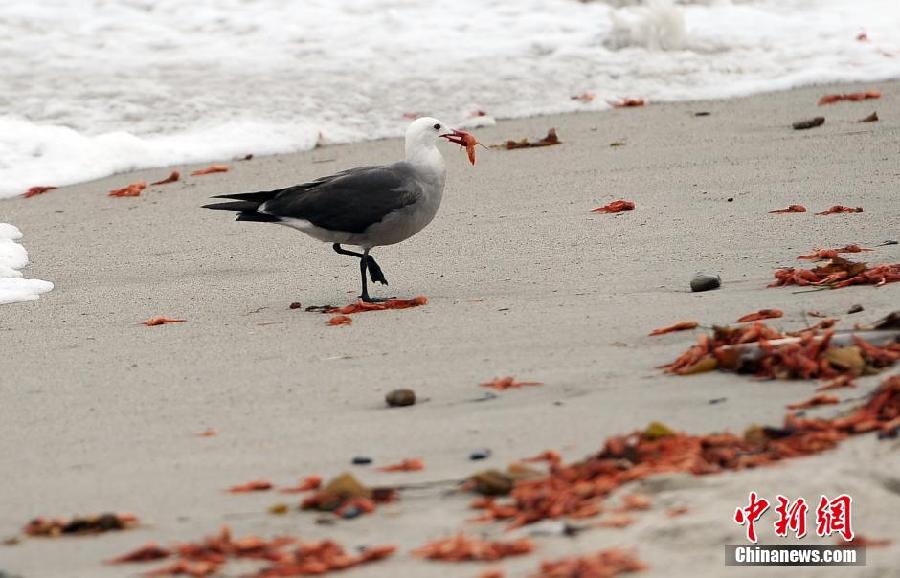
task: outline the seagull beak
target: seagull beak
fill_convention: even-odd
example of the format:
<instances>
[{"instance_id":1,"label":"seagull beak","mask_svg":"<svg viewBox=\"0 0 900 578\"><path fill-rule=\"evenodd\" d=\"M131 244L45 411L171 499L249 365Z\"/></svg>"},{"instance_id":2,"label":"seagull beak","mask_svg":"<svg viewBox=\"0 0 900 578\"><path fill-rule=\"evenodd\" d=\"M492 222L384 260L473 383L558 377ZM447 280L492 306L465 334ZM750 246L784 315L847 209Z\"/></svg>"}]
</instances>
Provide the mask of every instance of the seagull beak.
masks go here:
<instances>
[{"instance_id":1,"label":"seagull beak","mask_svg":"<svg viewBox=\"0 0 900 578\"><path fill-rule=\"evenodd\" d=\"M442 138L446 138L449 142L460 145L465 145L465 137L468 136L468 133L455 129L451 129L450 133L441 134L440 137Z\"/></svg>"}]
</instances>

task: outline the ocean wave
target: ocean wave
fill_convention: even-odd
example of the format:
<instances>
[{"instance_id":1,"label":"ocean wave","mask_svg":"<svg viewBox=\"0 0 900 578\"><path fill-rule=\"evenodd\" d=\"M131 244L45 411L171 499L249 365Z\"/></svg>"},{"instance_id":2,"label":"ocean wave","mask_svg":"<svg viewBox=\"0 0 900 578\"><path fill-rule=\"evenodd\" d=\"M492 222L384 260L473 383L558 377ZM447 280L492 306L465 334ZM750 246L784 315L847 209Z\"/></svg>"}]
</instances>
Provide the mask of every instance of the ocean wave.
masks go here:
<instances>
[{"instance_id":1,"label":"ocean wave","mask_svg":"<svg viewBox=\"0 0 900 578\"><path fill-rule=\"evenodd\" d=\"M17 227L6 223L0 223L0 304L36 300L40 294L50 291L54 288L53 283L37 279L25 279L20 270L28 265L29 261L27 251L17 241L23 236Z\"/></svg>"},{"instance_id":2,"label":"ocean wave","mask_svg":"<svg viewBox=\"0 0 900 578\"><path fill-rule=\"evenodd\" d=\"M0 183L0 197L12 196L38 185L63 186L131 169L309 149L320 139L341 143L401 135L410 114L431 114L451 123L468 122L478 110L500 119L607 107L606 100L630 97L664 100L725 98L819 82L869 80L900 77L900 4L892 0L719 0L671 1L475 0L425 2L399 0L197 0L188 7L178 0L5 0L0 9ZM586 92L598 95L590 104L570 100L572 96ZM856 40L864 29L869 41Z\"/></svg>"}]
</instances>

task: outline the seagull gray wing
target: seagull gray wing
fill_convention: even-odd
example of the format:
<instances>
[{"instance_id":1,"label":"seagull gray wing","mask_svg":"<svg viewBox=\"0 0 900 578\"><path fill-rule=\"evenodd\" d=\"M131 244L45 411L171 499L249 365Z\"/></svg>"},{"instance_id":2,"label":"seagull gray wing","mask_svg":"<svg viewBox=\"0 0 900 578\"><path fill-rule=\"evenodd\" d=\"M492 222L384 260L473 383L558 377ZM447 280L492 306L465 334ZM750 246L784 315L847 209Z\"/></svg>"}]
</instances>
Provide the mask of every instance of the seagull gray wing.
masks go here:
<instances>
[{"instance_id":1,"label":"seagull gray wing","mask_svg":"<svg viewBox=\"0 0 900 578\"><path fill-rule=\"evenodd\" d=\"M403 162L387 166L363 167L348 170L304 184L281 190L271 198L260 205L259 212L284 219L303 219L320 228L351 233L362 233L370 226L381 221L389 214L416 202L422 194L422 188L411 165Z\"/></svg>"}]
</instances>

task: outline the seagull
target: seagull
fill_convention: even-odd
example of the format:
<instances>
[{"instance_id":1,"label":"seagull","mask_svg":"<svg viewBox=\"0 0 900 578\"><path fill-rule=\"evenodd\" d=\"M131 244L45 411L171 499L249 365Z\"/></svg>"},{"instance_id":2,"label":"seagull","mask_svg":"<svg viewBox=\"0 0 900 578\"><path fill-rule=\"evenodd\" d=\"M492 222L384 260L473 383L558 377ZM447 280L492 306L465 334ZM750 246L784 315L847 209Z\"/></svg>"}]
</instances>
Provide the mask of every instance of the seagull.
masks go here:
<instances>
[{"instance_id":1,"label":"seagull","mask_svg":"<svg viewBox=\"0 0 900 578\"><path fill-rule=\"evenodd\" d=\"M266 191L219 195L212 197L230 199L234 201L206 205L202 208L237 212L237 221L278 223L298 230L318 240L331 243L335 253L360 259L362 291L359 297L364 302L383 301L368 294L367 271L373 283L388 284L382 270L370 253L374 247L396 244L418 233L433 220L439 208L445 183L446 171L443 158L437 147L440 137L463 146L468 133L448 127L436 118L422 117L411 123L405 134L405 160L390 165L353 168L299 185ZM347 250L342 245L358 246L363 252Z\"/></svg>"}]
</instances>

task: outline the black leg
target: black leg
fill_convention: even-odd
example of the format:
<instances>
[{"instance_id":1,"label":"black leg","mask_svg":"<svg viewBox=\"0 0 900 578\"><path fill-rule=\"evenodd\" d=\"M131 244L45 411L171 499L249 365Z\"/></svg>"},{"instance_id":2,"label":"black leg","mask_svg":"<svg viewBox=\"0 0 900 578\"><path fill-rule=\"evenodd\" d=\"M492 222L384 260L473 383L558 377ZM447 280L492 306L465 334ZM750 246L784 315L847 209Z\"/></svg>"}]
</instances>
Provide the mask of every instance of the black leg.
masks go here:
<instances>
[{"instance_id":1,"label":"black leg","mask_svg":"<svg viewBox=\"0 0 900 578\"><path fill-rule=\"evenodd\" d=\"M362 256L360 260L360 267L362 287L362 292L360 296L360 299L365 302L371 302L372 300L368 294L367 285L366 271L367 267L367 260L366 256Z\"/></svg>"},{"instance_id":2,"label":"black leg","mask_svg":"<svg viewBox=\"0 0 900 578\"><path fill-rule=\"evenodd\" d=\"M333 243L333 250L337 253L342 255L351 256L362 258L364 255L361 253L350 251L342 248L339 243Z\"/></svg>"},{"instance_id":3,"label":"black leg","mask_svg":"<svg viewBox=\"0 0 900 578\"><path fill-rule=\"evenodd\" d=\"M343 255L356 257L367 260L367 267L372 283L377 282L387 286L388 283L380 267L374 259L374 258L368 255L368 251L360 253L343 249L340 244L336 243L333 246L333 250L337 253Z\"/></svg>"}]
</instances>

